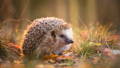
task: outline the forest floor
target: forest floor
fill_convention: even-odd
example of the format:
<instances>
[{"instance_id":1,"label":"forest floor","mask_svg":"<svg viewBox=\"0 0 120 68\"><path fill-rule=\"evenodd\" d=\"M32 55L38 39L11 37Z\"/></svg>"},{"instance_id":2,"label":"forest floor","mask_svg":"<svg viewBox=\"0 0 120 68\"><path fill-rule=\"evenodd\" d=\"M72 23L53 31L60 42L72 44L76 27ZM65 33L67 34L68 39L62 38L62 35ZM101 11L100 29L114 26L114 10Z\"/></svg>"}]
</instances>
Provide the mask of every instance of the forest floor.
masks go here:
<instances>
[{"instance_id":1,"label":"forest floor","mask_svg":"<svg viewBox=\"0 0 120 68\"><path fill-rule=\"evenodd\" d=\"M2 63L0 64L0 68L120 68L120 64L119 66L120 60L120 35L115 35L111 36L112 40L109 41L106 43L110 45L103 45L103 43L100 43L90 42L90 45L93 44L91 45L95 44L95 46L84 47L80 52L76 53L77 52L72 52L73 53L70 52L65 53L65 54L69 54L71 53L71 56L60 56L54 55L48 56L44 59L46 60L41 61L37 62L39 61L32 61L26 64L22 63L19 61L15 61L15 63L4 63L6 64ZM88 46L88 41L87 44ZM47 57L47 61L46 59Z\"/></svg>"}]
</instances>

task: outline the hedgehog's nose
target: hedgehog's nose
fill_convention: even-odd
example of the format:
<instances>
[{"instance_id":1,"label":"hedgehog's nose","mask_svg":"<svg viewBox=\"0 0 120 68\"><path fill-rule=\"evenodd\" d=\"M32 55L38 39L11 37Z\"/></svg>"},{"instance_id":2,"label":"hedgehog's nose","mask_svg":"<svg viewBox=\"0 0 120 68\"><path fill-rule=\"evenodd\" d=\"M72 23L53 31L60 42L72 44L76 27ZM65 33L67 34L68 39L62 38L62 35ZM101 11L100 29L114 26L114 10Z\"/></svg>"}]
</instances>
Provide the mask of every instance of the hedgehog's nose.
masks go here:
<instances>
[{"instance_id":1,"label":"hedgehog's nose","mask_svg":"<svg viewBox=\"0 0 120 68\"><path fill-rule=\"evenodd\" d=\"M66 42L67 44L74 43L74 41L72 40L67 39Z\"/></svg>"}]
</instances>

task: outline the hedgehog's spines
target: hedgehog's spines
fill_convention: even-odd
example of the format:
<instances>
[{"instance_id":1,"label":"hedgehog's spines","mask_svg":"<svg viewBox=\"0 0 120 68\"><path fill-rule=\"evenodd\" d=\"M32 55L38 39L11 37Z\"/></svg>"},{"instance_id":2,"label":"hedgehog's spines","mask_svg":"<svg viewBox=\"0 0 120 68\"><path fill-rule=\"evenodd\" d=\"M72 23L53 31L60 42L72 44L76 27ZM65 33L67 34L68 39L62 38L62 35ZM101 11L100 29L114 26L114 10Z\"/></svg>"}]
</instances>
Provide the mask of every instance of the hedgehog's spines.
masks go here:
<instances>
[{"instance_id":1,"label":"hedgehog's spines","mask_svg":"<svg viewBox=\"0 0 120 68\"><path fill-rule=\"evenodd\" d=\"M58 43L52 35L51 36L52 31L56 33L57 32L59 32L63 30L68 28L68 26L64 25L67 23L65 22L61 19L56 18L52 17L48 17L46 18L35 19L29 27L29 29L28 29L26 34L25 37L23 44L23 52L25 56L27 55L28 57L34 54L35 55L37 56L44 53L48 53L46 54L50 53L58 47L57 45Z\"/></svg>"}]
</instances>

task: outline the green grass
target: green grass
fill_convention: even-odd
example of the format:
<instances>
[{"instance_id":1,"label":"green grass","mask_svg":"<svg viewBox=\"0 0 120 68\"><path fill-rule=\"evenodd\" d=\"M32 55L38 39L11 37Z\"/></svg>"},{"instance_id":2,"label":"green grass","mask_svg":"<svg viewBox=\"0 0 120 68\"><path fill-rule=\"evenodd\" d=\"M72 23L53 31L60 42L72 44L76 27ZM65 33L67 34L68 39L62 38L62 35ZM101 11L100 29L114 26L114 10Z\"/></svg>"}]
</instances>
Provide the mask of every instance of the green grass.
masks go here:
<instances>
[{"instance_id":1,"label":"green grass","mask_svg":"<svg viewBox=\"0 0 120 68\"><path fill-rule=\"evenodd\" d=\"M96 24L88 25L81 25L83 26L79 28L79 31L78 29L76 33L77 38L74 51L78 54L76 55L79 55L79 57L83 57L86 58L97 55L99 56L102 54L99 52L99 48L101 48L105 46L108 47L113 44L112 43L109 39L108 41L108 39L113 32L110 31L111 27L111 25L107 25L107 26L99 24L100 23L94 23Z\"/></svg>"}]
</instances>

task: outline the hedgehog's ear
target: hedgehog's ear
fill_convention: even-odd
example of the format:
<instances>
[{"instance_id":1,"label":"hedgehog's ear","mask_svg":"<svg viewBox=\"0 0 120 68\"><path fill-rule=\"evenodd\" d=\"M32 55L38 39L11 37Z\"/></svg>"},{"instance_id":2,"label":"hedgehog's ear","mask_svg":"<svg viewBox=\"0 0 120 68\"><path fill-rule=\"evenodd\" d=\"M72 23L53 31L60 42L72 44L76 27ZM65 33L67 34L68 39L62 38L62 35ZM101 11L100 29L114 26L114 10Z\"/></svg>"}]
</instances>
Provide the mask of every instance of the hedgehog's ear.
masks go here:
<instances>
[{"instance_id":1,"label":"hedgehog's ear","mask_svg":"<svg viewBox=\"0 0 120 68\"><path fill-rule=\"evenodd\" d=\"M65 29L71 28L71 24L64 23L63 26Z\"/></svg>"},{"instance_id":2,"label":"hedgehog's ear","mask_svg":"<svg viewBox=\"0 0 120 68\"><path fill-rule=\"evenodd\" d=\"M55 31L51 31L51 36L55 38L56 36Z\"/></svg>"}]
</instances>

